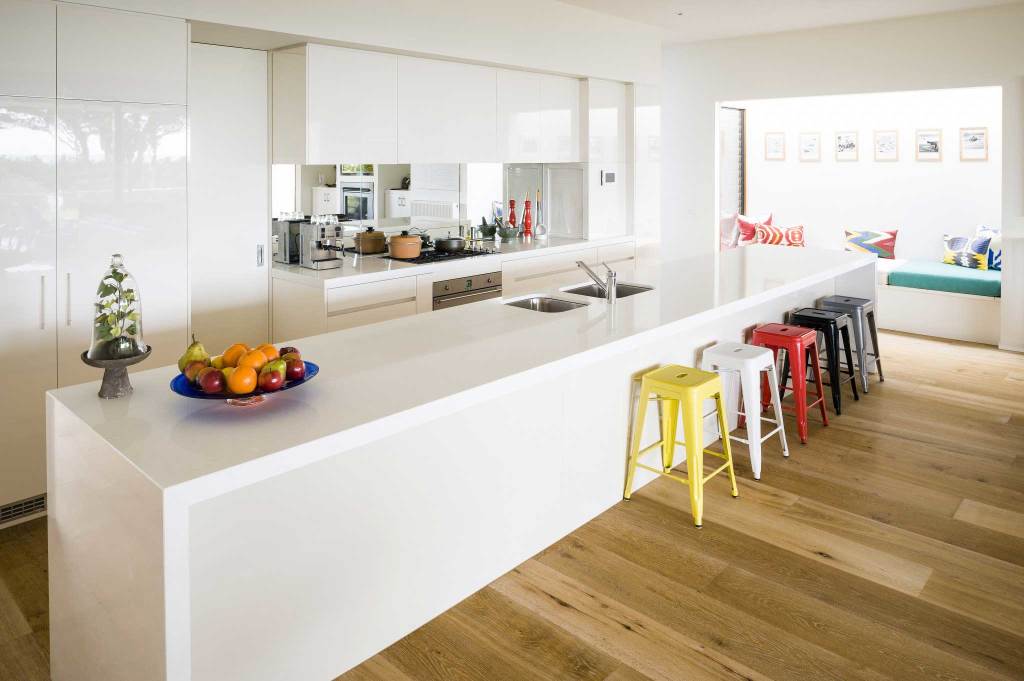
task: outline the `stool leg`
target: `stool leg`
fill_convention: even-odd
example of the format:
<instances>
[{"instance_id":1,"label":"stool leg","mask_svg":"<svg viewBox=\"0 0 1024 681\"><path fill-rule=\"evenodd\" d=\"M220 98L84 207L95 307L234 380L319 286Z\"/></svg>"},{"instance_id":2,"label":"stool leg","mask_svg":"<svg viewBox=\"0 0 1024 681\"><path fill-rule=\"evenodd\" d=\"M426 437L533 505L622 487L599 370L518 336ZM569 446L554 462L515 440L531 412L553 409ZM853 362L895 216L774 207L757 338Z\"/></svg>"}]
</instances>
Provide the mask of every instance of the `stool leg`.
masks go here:
<instances>
[{"instance_id":1,"label":"stool leg","mask_svg":"<svg viewBox=\"0 0 1024 681\"><path fill-rule=\"evenodd\" d=\"M847 375L851 378L850 383L855 401L859 401L859 397L852 354L850 346L850 338L849 329L844 326L840 330L845 351L847 370Z\"/></svg>"},{"instance_id":2,"label":"stool leg","mask_svg":"<svg viewBox=\"0 0 1024 681\"><path fill-rule=\"evenodd\" d=\"M674 455L677 431L677 425L679 417L678 406L678 400L670 400L666 399L662 401L662 408L661 412L662 420L662 459L663 469L666 473L672 469L674 461Z\"/></svg>"},{"instance_id":3,"label":"stool leg","mask_svg":"<svg viewBox=\"0 0 1024 681\"><path fill-rule=\"evenodd\" d=\"M759 383L762 372L744 371L740 375L742 396L745 412L751 416L747 420L747 438L751 467L754 479L759 480L761 476L762 461L761 448L761 429ZM724 435L723 442L727 439Z\"/></svg>"},{"instance_id":4,"label":"stool leg","mask_svg":"<svg viewBox=\"0 0 1024 681\"><path fill-rule=\"evenodd\" d=\"M730 439L729 437L723 437L722 440L723 451L728 465L727 471L731 487L731 495L735 498L739 496L733 463ZM727 428L727 417L723 403L722 395L719 393L715 395L716 408L719 425L721 429Z\"/></svg>"},{"instance_id":5,"label":"stool leg","mask_svg":"<svg viewBox=\"0 0 1024 681\"><path fill-rule=\"evenodd\" d=\"M796 358L799 360L792 363L794 403L797 421L798 434L802 444L806 444L808 436L807 393L805 358ZM817 367L816 344L806 351L815 353L814 364ZM784 365L782 380L785 386L787 367ZM820 377L817 389L821 390Z\"/></svg>"},{"instance_id":6,"label":"stool leg","mask_svg":"<svg viewBox=\"0 0 1024 681\"><path fill-rule=\"evenodd\" d=\"M650 396L650 392L642 387L639 396L639 402L636 417L633 426L633 431L627 466L627 471L623 495L624 499L630 499L632 491L632 486L638 458L642 434L646 416L647 406Z\"/></svg>"},{"instance_id":7,"label":"stool leg","mask_svg":"<svg viewBox=\"0 0 1024 681\"><path fill-rule=\"evenodd\" d=\"M824 390L822 383L820 364L817 350L812 352L812 358L813 370L816 386L818 398L820 399L819 405L824 425L828 426L827 412L823 398ZM805 431L806 433L806 424Z\"/></svg>"},{"instance_id":8,"label":"stool leg","mask_svg":"<svg viewBox=\"0 0 1024 681\"><path fill-rule=\"evenodd\" d=\"M864 330L864 315L860 308L856 308L857 312L850 313L850 317L853 324L853 334L858 363L858 367L862 389L865 394L869 392L868 375L868 371L866 357L866 342Z\"/></svg>"},{"instance_id":9,"label":"stool leg","mask_svg":"<svg viewBox=\"0 0 1024 681\"><path fill-rule=\"evenodd\" d=\"M789 352L785 351L781 377L779 384L780 395L785 398L790 371ZM794 389L792 390L795 394L795 379L794 382Z\"/></svg>"},{"instance_id":10,"label":"stool leg","mask_svg":"<svg viewBox=\"0 0 1024 681\"><path fill-rule=\"evenodd\" d=\"M687 474L690 492L691 508L695 526L699 528L702 524L703 498L703 430L702 399L686 399L682 404L682 410L686 456Z\"/></svg>"},{"instance_id":11,"label":"stool leg","mask_svg":"<svg viewBox=\"0 0 1024 681\"><path fill-rule=\"evenodd\" d=\"M874 312L872 311L867 313L868 322L872 343L874 356L874 360L879 376L879 381L884 383L884 377L880 360L880 354L877 331L875 320Z\"/></svg>"},{"instance_id":12,"label":"stool leg","mask_svg":"<svg viewBox=\"0 0 1024 681\"><path fill-rule=\"evenodd\" d=\"M839 365L838 344L839 335L837 327L832 327L824 332L827 366L828 373L830 382L829 386L833 404L834 410L837 415L841 415L841 395L840 386L841 386Z\"/></svg>"},{"instance_id":13,"label":"stool leg","mask_svg":"<svg viewBox=\"0 0 1024 681\"><path fill-rule=\"evenodd\" d=\"M784 457L789 457L789 452L784 425L781 401L781 397L779 393L775 367L774 364L769 366L767 372L768 382L771 387L772 395L772 400L774 407L775 419L779 428L779 435L782 445Z\"/></svg>"}]
</instances>

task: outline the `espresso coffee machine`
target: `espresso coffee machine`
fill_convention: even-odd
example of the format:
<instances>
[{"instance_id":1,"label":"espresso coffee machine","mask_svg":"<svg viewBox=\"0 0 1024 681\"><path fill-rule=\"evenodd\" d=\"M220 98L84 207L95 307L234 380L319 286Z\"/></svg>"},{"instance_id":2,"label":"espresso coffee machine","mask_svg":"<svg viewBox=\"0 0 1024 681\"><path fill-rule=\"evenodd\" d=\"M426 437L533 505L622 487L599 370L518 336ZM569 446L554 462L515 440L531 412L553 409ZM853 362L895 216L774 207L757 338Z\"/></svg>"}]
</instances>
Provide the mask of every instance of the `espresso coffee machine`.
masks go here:
<instances>
[{"instance_id":1,"label":"espresso coffee machine","mask_svg":"<svg viewBox=\"0 0 1024 681\"><path fill-rule=\"evenodd\" d=\"M343 262L340 256L343 252L342 235L342 227L338 225L323 225L307 223L301 223L299 227L299 264L303 267L318 270L340 268Z\"/></svg>"}]
</instances>

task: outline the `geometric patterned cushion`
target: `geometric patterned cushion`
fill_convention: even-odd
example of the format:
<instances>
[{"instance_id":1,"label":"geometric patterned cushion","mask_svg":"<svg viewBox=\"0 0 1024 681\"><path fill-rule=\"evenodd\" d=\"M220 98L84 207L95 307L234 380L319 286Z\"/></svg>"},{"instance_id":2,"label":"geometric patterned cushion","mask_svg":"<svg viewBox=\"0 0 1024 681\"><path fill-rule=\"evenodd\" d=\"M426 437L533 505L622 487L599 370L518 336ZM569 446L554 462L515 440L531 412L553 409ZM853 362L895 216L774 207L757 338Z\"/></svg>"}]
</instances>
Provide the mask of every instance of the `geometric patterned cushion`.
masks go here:
<instances>
[{"instance_id":1,"label":"geometric patterned cushion","mask_svg":"<svg viewBox=\"0 0 1024 681\"><path fill-rule=\"evenodd\" d=\"M878 258L894 259L897 234L897 229L880 231L860 230L847 230L845 232L845 250L866 253L876 254Z\"/></svg>"},{"instance_id":2,"label":"geometric patterned cushion","mask_svg":"<svg viewBox=\"0 0 1024 681\"><path fill-rule=\"evenodd\" d=\"M806 246L804 235L804 228L802 225L788 228L783 228L775 226L762 224L756 225L757 240L758 244L781 245L795 247L802 247Z\"/></svg>"},{"instance_id":3,"label":"geometric patterned cushion","mask_svg":"<svg viewBox=\"0 0 1024 681\"><path fill-rule=\"evenodd\" d=\"M1001 232L999 228L982 225L977 228L975 237L983 237L987 236L991 238L989 246L988 263L988 269L993 270L1001 270L1002 251L1001 244Z\"/></svg>"},{"instance_id":4,"label":"geometric patterned cushion","mask_svg":"<svg viewBox=\"0 0 1024 681\"><path fill-rule=\"evenodd\" d=\"M944 252L943 263L974 269L988 270L988 256L991 237L968 237L944 235Z\"/></svg>"},{"instance_id":5,"label":"geometric patterned cushion","mask_svg":"<svg viewBox=\"0 0 1024 681\"><path fill-rule=\"evenodd\" d=\"M739 232L738 246L742 246L757 243L757 224L767 225L771 225L773 216L770 213L767 218L759 222L743 215L737 215L736 222Z\"/></svg>"}]
</instances>

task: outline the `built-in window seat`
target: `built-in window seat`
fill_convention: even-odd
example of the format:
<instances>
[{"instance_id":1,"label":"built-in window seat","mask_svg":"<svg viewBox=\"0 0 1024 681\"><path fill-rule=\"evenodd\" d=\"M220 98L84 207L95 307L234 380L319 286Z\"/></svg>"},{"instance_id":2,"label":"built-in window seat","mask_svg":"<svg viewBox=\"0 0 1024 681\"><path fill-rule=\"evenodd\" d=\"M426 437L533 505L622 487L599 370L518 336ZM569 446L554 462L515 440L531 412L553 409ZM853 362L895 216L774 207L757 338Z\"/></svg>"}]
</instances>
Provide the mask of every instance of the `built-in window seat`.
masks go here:
<instances>
[{"instance_id":1,"label":"built-in window seat","mask_svg":"<svg viewBox=\"0 0 1024 681\"><path fill-rule=\"evenodd\" d=\"M933 261L897 259L878 259L877 264L878 280L877 291L878 323L881 328L946 338L993 344L999 344L1000 322L1001 272L996 270L976 270Z\"/></svg>"}]
</instances>

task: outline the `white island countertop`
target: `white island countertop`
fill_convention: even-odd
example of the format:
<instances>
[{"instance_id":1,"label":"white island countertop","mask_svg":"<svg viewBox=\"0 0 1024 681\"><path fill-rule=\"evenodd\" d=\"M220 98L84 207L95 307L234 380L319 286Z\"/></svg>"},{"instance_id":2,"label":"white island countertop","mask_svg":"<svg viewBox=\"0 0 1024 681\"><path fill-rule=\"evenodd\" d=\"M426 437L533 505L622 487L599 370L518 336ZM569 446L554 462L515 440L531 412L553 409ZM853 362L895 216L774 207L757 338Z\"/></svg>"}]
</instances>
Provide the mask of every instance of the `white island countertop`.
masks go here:
<instances>
[{"instance_id":1,"label":"white island countertop","mask_svg":"<svg viewBox=\"0 0 1024 681\"><path fill-rule=\"evenodd\" d=\"M108 401L96 399L97 382L58 389L49 393L115 448L160 489L198 484L232 487L258 480L450 413L514 388L521 381L536 380L603 351L617 351L642 335L679 332L805 287L872 264L874 257L840 251L756 246L722 253L719 277L714 276L712 259L706 257L666 261L640 261L630 282L654 286L655 290L619 300L612 311L603 300L573 296L557 291L537 291L590 304L564 313L546 314L504 305L509 299L497 299L292 341L321 370L316 379L298 389L273 395L259 407L239 408L221 402L185 399L167 388L178 369L172 365L132 374L134 393L126 398Z\"/></svg>"},{"instance_id":2,"label":"white island countertop","mask_svg":"<svg viewBox=\"0 0 1024 681\"><path fill-rule=\"evenodd\" d=\"M459 269L451 276L462 276L462 270L470 266L477 272L500 271L502 262L514 259L567 252L591 247L595 248L633 242L633 236L620 236L589 240L553 236L543 239L517 240L507 243L485 241L482 247L494 254L427 264L415 264L387 258L380 255L356 256L346 254L340 267L323 270L314 270L295 265L273 263L272 277L310 286L328 288L366 283L392 278L437 273L442 276L444 272Z\"/></svg>"}]
</instances>

